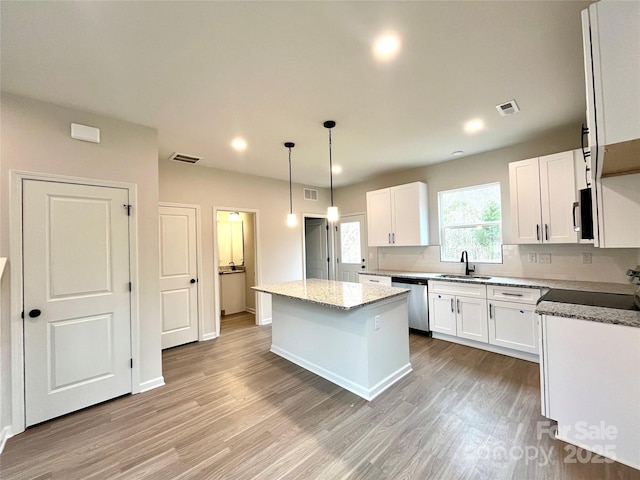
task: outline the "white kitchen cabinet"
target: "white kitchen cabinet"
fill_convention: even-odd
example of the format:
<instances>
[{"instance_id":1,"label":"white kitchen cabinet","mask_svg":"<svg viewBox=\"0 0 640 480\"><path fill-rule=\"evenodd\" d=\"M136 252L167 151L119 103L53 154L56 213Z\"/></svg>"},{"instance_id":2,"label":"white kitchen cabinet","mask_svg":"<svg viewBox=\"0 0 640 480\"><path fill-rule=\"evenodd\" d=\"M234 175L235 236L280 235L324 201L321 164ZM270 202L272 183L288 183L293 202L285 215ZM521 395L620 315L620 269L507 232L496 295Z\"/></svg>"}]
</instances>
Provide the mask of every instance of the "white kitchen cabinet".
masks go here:
<instances>
[{"instance_id":1,"label":"white kitchen cabinet","mask_svg":"<svg viewBox=\"0 0 640 480\"><path fill-rule=\"evenodd\" d=\"M640 26L640 1L600 1L592 4L582 12L583 39L587 101L587 118L589 130L590 145L610 145L640 138L640 42L639 38Z\"/></svg>"},{"instance_id":2,"label":"white kitchen cabinet","mask_svg":"<svg viewBox=\"0 0 640 480\"><path fill-rule=\"evenodd\" d=\"M547 243L578 243L579 237L575 230L576 214L574 204L577 200L577 196L574 152L570 151L510 163L509 168L512 239L513 243L522 244Z\"/></svg>"},{"instance_id":3,"label":"white kitchen cabinet","mask_svg":"<svg viewBox=\"0 0 640 480\"><path fill-rule=\"evenodd\" d=\"M488 342L487 316L486 285L451 282L435 282L429 282L429 311L431 331L442 333L480 342Z\"/></svg>"},{"instance_id":4,"label":"white kitchen cabinet","mask_svg":"<svg viewBox=\"0 0 640 480\"><path fill-rule=\"evenodd\" d=\"M428 223L427 184L420 182L413 183L372 191L366 193L367 211L368 245L373 247L390 246L428 246Z\"/></svg>"},{"instance_id":5,"label":"white kitchen cabinet","mask_svg":"<svg viewBox=\"0 0 640 480\"><path fill-rule=\"evenodd\" d=\"M245 283L245 272L235 272L237 273L221 274L220 278L221 309L224 315L242 312L246 310Z\"/></svg>"},{"instance_id":6,"label":"white kitchen cabinet","mask_svg":"<svg viewBox=\"0 0 640 480\"><path fill-rule=\"evenodd\" d=\"M384 276L378 275L364 274L360 273L358 276L359 283L366 284L382 285L387 286L392 286L391 276Z\"/></svg>"},{"instance_id":7,"label":"white kitchen cabinet","mask_svg":"<svg viewBox=\"0 0 640 480\"><path fill-rule=\"evenodd\" d=\"M556 437L562 440L613 459L640 470L640 409L637 402L640 397L640 328L567 318L543 315L541 323L541 354L540 369L542 393L542 414L558 422Z\"/></svg>"},{"instance_id":8,"label":"white kitchen cabinet","mask_svg":"<svg viewBox=\"0 0 640 480\"><path fill-rule=\"evenodd\" d=\"M487 286L487 293L489 317L488 321L489 343L495 345L536 355L539 355L539 341L538 324L539 316L535 312L536 303L542 292L538 289L496 286Z\"/></svg>"}]
</instances>

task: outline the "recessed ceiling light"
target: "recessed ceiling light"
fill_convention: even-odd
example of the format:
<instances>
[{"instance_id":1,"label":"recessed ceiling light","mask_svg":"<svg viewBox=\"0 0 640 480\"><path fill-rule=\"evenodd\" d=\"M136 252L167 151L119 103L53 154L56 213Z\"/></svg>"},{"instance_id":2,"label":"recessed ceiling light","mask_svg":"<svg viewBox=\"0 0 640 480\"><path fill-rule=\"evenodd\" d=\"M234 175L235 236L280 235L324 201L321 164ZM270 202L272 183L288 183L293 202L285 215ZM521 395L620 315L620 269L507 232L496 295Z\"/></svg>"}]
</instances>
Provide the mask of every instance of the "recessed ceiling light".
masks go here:
<instances>
[{"instance_id":1,"label":"recessed ceiling light","mask_svg":"<svg viewBox=\"0 0 640 480\"><path fill-rule=\"evenodd\" d=\"M472 119L465 124L464 127L465 132L471 134L476 133L484 129L485 125L483 120L481 119Z\"/></svg>"},{"instance_id":2,"label":"recessed ceiling light","mask_svg":"<svg viewBox=\"0 0 640 480\"><path fill-rule=\"evenodd\" d=\"M342 167L339 165L333 165L332 168L332 173L335 174L340 174L342 171Z\"/></svg>"},{"instance_id":3,"label":"recessed ceiling light","mask_svg":"<svg viewBox=\"0 0 640 480\"><path fill-rule=\"evenodd\" d=\"M385 61L393 59L399 51L400 45L400 40L398 36L394 34L384 34L375 41L373 48L374 55L378 60Z\"/></svg>"},{"instance_id":4,"label":"recessed ceiling light","mask_svg":"<svg viewBox=\"0 0 640 480\"><path fill-rule=\"evenodd\" d=\"M247 146L247 142L243 139L239 137L236 138L231 141L231 147L237 151L242 151L246 150Z\"/></svg>"},{"instance_id":5,"label":"recessed ceiling light","mask_svg":"<svg viewBox=\"0 0 640 480\"><path fill-rule=\"evenodd\" d=\"M461 150L456 150L451 153L451 155L456 156L462 155L464 152Z\"/></svg>"}]
</instances>

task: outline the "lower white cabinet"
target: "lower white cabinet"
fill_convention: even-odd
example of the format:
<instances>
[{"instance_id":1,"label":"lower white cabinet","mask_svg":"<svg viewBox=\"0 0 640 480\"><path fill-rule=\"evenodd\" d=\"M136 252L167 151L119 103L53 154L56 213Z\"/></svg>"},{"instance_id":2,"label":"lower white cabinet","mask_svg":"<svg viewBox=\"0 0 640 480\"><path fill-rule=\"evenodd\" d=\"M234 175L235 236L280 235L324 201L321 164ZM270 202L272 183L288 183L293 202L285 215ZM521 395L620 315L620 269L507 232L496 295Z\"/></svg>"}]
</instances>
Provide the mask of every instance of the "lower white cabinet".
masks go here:
<instances>
[{"instance_id":1,"label":"lower white cabinet","mask_svg":"<svg viewBox=\"0 0 640 480\"><path fill-rule=\"evenodd\" d=\"M225 274L220 275L221 310L223 315L227 315L242 312L246 310L245 297L245 272L237 272L239 273Z\"/></svg>"},{"instance_id":2,"label":"lower white cabinet","mask_svg":"<svg viewBox=\"0 0 640 480\"><path fill-rule=\"evenodd\" d=\"M487 343L488 338L487 323L486 285L451 282L436 282L429 282L429 312L432 331Z\"/></svg>"},{"instance_id":3,"label":"lower white cabinet","mask_svg":"<svg viewBox=\"0 0 640 480\"><path fill-rule=\"evenodd\" d=\"M540 289L455 282L429 281L429 313L431 330L437 334L445 334L444 339L537 362L539 351L538 316L535 312L535 305L542 293Z\"/></svg>"},{"instance_id":4,"label":"lower white cabinet","mask_svg":"<svg viewBox=\"0 0 640 480\"><path fill-rule=\"evenodd\" d=\"M543 315L541 322L541 351L540 371L543 415L557 421L557 438L618 461L640 470L640 408L638 402L640 398L640 328L560 317Z\"/></svg>"}]
</instances>

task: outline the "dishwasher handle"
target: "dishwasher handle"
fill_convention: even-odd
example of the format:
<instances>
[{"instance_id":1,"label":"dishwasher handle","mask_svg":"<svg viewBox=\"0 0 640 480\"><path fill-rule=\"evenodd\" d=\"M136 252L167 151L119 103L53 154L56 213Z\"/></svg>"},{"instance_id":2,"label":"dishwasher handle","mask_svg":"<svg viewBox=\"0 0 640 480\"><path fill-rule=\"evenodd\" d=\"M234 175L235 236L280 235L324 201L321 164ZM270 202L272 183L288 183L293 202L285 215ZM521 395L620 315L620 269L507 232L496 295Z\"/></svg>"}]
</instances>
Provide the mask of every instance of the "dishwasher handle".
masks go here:
<instances>
[{"instance_id":1,"label":"dishwasher handle","mask_svg":"<svg viewBox=\"0 0 640 480\"><path fill-rule=\"evenodd\" d=\"M413 285L418 285L427 286L427 280L425 279L410 278L396 277L391 277L392 283L397 283Z\"/></svg>"}]
</instances>

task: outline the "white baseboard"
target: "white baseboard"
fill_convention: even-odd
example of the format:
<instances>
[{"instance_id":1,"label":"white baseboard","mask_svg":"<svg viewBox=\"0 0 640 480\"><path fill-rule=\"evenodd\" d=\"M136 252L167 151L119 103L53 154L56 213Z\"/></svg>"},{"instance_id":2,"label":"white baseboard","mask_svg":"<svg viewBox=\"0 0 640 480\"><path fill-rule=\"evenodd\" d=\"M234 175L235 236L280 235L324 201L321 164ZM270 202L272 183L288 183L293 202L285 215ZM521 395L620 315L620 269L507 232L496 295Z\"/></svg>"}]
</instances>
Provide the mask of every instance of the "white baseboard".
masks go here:
<instances>
[{"instance_id":1,"label":"white baseboard","mask_svg":"<svg viewBox=\"0 0 640 480\"><path fill-rule=\"evenodd\" d=\"M141 383L139 393L141 393L160 387L165 385L164 378L161 376L154 379L144 382Z\"/></svg>"},{"instance_id":2,"label":"white baseboard","mask_svg":"<svg viewBox=\"0 0 640 480\"><path fill-rule=\"evenodd\" d=\"M269 318L266 318L261 321L260 321L259 325L268 325L272 323L272 317L267 317Z\"/></svg>"},{"instance_id":3,"label":"white baseboard","mask_svg":"<svg viewBox=\"0 0 640 480\"><path fill-rule=\"evenodd\" d=\"M250 313L255 314L256 312L254 308L247 307L246 310L246 311Z\"/></svg>"},{"instance_id":4,"label":"white baseboard","mask_svg":"<svg viewBox=\"0 0 640 480\"><path fill-rule=\"evenodd\" d=\"M2 453L6 443L8 439L12 437L12 433L11 428L10 426L5 426L0 433L0 453Z\"/></svg>"},{"instance_id":5,"label":"white baseboard","mask_svg":"<svg viewBox=\"0 0 640 480\"><path fill-rule=\"evenodd\" d=\"M203 341L213 340L213 339L217 338L217 336L215 332L210 332L212 333L207 333L203 335L202 340Z\"/></svg>"}]
</instances>

